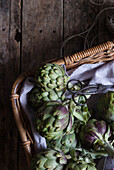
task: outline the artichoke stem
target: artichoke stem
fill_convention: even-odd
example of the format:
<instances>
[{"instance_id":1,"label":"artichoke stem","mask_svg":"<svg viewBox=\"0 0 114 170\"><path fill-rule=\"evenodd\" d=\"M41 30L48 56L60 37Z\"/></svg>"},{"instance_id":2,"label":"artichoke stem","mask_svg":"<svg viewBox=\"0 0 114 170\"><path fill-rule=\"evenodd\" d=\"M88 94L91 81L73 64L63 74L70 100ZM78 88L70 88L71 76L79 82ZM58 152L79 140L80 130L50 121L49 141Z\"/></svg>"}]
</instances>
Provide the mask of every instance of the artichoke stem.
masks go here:
<instances>
[{"instance_id":1,"label":"artichoke stem","mask_svg":"<svg viewBox=\"0 0 114 170\"><path fill-rule=\"evenodd\" d=\"M103 145L104 148L107 152L109 156L114 157L114 150L113 145L112 147L109 143L105 142L104 147Z\"/></svg>"}]
</instances>

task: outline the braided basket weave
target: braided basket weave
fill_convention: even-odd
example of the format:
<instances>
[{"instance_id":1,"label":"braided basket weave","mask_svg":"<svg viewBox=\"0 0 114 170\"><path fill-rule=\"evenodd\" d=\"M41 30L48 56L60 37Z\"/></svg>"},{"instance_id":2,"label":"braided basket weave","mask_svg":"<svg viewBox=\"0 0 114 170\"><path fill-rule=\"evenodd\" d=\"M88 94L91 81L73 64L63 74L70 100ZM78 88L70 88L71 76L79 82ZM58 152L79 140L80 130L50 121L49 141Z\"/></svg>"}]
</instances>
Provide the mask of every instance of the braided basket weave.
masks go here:
<instances>
[{"instance_id":1,"label":"braided basket weave","mask_svg":"<svg viewBox=\"0 0 114 170\"><path fill-rule=\"evenodd\" d=\"M30 164L32 156L33 156L34 140L30 125L30 124L21 107L20 102L20 90L25 79L26 78L29 76L31 76L35 74L34 73L28 72L20 75L14 83L13 88L12 86L11 98L13 110L14 115L17 126L21 137L23 147L24 147L27 159L28 165L29 169L30 168ZM109 41L105 43L83 51L77 53L71 56L67 56L63 58L56 60L49 61L47 62L52 62L58 64L58 65L65 64L67 70L69 70L73 68L77 68L79 66L83 64L90 63L108 62L112 60L114 60L114 41Z\"/></svg>"}]
</instances>

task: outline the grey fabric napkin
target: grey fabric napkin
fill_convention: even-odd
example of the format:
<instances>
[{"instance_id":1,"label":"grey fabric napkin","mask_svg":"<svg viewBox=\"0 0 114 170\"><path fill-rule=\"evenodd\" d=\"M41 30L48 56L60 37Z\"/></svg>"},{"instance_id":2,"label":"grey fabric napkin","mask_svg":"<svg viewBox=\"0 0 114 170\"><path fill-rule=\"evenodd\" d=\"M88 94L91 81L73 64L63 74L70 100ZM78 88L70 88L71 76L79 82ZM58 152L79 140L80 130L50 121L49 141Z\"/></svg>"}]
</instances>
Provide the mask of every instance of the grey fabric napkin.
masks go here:
<instances>
[{"instance_id":1,"label":"grey fabric napkin","mask_svg":"<svg viewBox=\"0 0 114 170\"><path fill-rule=\"evenodd\" d=\"M73 78L77 79L81 81L84 81L90 79L90 80L89 84L95 84L110 85L114 85L114 60L106 64L102 63L92 64L85 64L81 66L72 73L70 77L70 78L74 79ZM113 88L112 90L114 90Z\"/></svg>"}]
</instances>

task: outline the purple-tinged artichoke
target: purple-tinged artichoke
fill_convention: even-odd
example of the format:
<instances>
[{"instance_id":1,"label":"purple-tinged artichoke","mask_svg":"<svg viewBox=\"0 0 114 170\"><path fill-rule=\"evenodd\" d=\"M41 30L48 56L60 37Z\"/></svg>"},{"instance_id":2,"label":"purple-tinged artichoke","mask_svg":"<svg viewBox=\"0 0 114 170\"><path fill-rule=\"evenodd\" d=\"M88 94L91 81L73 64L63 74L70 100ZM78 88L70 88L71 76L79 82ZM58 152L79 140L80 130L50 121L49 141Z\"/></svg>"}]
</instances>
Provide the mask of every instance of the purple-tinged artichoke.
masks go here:
<instances>
[{"instance_id":1,"label":"purple-tinged artichoke","mask_svg":"<svg viewBox=\"0 0 114 170\"><path fill-rule=\"evenodd\" d=\"M58 65L54 63L50 64L52 63L47 63L38 70L35 75L35 79L36 83L40 85L44 90L48 92L48 91L52 91L52 90L56 91L60 91L65 89L66 87L66 85L69 79L69 77L65 75L65 71L63 67Z\"/></svg>"},{"instance_id":2,"label":"purple-tinged artichoke","mask_svg":"<svg viewBox=\"0 0 114 170\"><path fill-rule=\"evenodd\" d=\"M114 156L114 149L110 142L109 143L109 139L111 135L110 129L109 125L107 128L106 122L101 120L102 121L97 121L96 119L92 119L88 121L86 125L82 125L79 133L80 139L83 147L87 148L88 149L94 149L95 151L100 150L105 150L110 156Z\"/></svg>"},{"instance_id":3,"label":"purple-tinged artichoke","mask_svg":"<svg viewBox=\"0 0 114 170\"><path fill-rule=\"evenodd\" d=\"M39 153L32 159L31 164L31 170L64 170L65 165L67 164L67 160L63 152L57 149L56 150L54 149L47 149Z\"/></svg>"},{"instance_id":4,"label":"purple-tinged artichoke","mask_svg":"<svg viewBox=\"0 0 114 170\"><path fill-rule=\"evenodd\" d=\"M72 127L73 123L73 121L71 115L70 116L69 112L66 107L59 103L55 102L50 102L52 103L47 103L43 106L37 111L35 121L36 127L39 133L44 137L49 140L53 140L57 139L63 135L65 133L69 133Z\"/></svg>"}]
</instances>

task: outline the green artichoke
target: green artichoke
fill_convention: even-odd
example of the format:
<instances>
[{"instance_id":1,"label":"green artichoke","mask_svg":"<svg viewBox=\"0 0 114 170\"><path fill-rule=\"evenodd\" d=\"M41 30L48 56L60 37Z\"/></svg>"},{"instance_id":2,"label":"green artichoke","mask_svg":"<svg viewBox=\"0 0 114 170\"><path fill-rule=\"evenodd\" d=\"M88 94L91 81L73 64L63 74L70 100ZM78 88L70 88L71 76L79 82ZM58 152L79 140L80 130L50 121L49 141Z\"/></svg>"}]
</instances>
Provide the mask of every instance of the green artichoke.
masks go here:
<instances>
[{"instance_id":1,"label":"green artichoke","mask_svg":"<svg viewBox=\"0 0 114 170\"><path fill-rule=\"evenodd\" d=\"M101 120L102 121L97 121L96 119L92 119L88 121L86 125L85 124L81 126L81 128L79 134L81 140L82 146L88 149L94 149L96 151L101 150L105 150L109 155L110 156L114 156L114 149L109 140L110 136L111 136L110 127L106 125L106 122Z\"/></svg>"},{"instance_id":2,"label":"green artichoke","mask_svg":"<svg viewBox=\"0 0 114 170\"><path fill-rule=\"evenodd\" d=\"M42 87L36 86L29 92L28 96L28 100L31 106L35 108L37 108L43 104L44 102L57 101L62 102L60 101L64 100L65 96L66 95L64 95L62 90L58 92L56 92L53 90L49 92L45 91L44 91L40 88Z\"/></svg>"},{"instance_id":3,"label":"green artichoke","mask_svg":"<svg viewBox=\"0 0 114 170\"><path fill-rule=\"evenodd\" d=\"M75 133L70 133L72 134L67 134L60 138L56 140L47 141L47 147L51 148L49 147L54 148L60 148L65 154L69 152L71 149L76 147L77 143L77 142L76 138Z\"/></svg>"},{"instance_id":4,"label":"green artichoke","mask_svg":"<svg viewBox=\"0 0 114 170\"><path fill-rule=\"evenodd\" d=\"M93 161L94 161L94 158L96 158L96 153L92 153L92 156L90 151L89 153L87 150L86 150L82 148L74 148L76 149L72 149L69 154L70 154L71 157L70 158L68 161L68 163L65 170L96 170L95 165Z\"/></svg>"},{"instance_id":5,"label":"green artichoke","mask_svg":"<svg viewBox=\"0 0 114 170\"><path fill-rule=\"evenodd\" d=\"M66 170L98 170L95 168L95 164L93 163L88 163L84 161L80 160L79 161L75 161L77 162L73 161L69 162L65 169Z\"/></svg>"},{"instance_id":6,"label":"green artichoke","mask_svg":"<svg viewBox=\"0 0 114 170\"><path fill-rule=\"evenodd\" d=\"M66 88L66 85L69 79L69 77L65 75L65 71L63 67L56 64L53 64L47 63L38 70L35 75L35 79L36 83L40 85L46 92L49 92L53 90L56 91L60 91Z\"/></svg>"},{"instance_id":7,"label":"green artichoke","mask_svg":"<svg viewBox=\"0 0 114 170\"><path fill-rule=\"evenodd\" d=\"M102 95L102 96L98 102L95 109L97 113L97 116L99 116L99 118L109 122L112 121L114 121L114 92L109 92L107 93Z\"/></svg>"},{"instance_id":8,"label":"green artichoke","mask_svg":"<svg viewBox=\"0 0 114 170\"><path fill-rule=\"evenodd\" d=\"M37 111L35 121L36 127L39 133L44 137L49 140L53 140L57 139L63 135L66 132L70 131L72 127L73 122L69 113L69 112L66 107L59 103L55 102L49 102L51 103L47 103L43 106Z\"/></svg>"},{"instance_id":9,"label":"green artichoke","mask_svg":"<svg viewBox=\"0 0 114 170\"><path fill-rule=\"evenodd\" d=\"M41 152L34 157L31 162L31 170L64 170L64 169L65 164L67 164L67 160L64 154L65 153L63 153L59 150L55 149L57 150L51 149L46 149L46 150Z\"/></svg>"},{"instance_id":10,"label":"green artichoke","mask_svg":"<svg viewBox=\"0 0 114 170\"><path fill-rule=\"evenodd\" d=\"M77 160L86 161L88 163L90 163L97 159L99 159L99 158L108 156L108 154L104 151L95 151L91 149L92 150L88 150L80 147L81 148L78 147L76 148L75 148L71 150L70 151L69 155L71 156L72 160L77 161Z\"/></svg>"}]
</instances>

